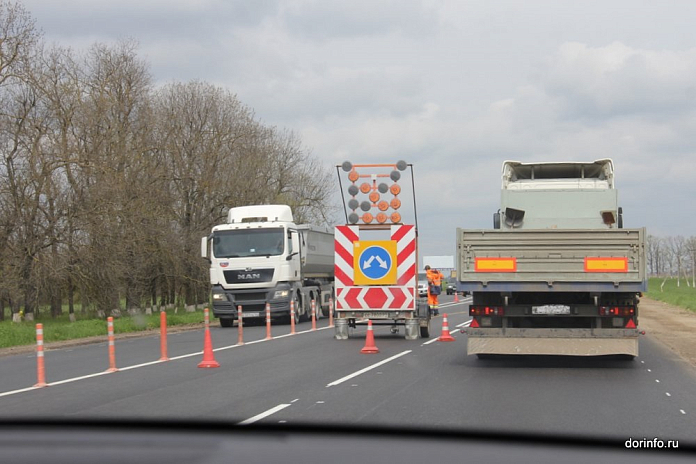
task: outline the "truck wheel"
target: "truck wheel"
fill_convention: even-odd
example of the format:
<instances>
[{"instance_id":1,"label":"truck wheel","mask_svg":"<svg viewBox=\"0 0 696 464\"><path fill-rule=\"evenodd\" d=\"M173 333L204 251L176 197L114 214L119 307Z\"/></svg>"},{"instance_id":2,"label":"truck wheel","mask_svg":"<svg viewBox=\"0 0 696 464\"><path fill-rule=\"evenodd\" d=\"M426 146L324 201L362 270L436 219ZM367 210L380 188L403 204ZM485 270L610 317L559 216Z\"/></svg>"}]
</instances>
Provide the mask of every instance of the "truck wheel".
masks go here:
<instances>
[{"instance_id":1,"label":"truck wheel","mask_svg":"<svg viewBox=\"0 0 696 464\"><path fill-rule=\"evenodd\" d=\"M235 321L231 318L220 318L219 320L221 328L226 328L233 327L233 322Z\"/></svg>"},{"instance_id":2,"label":"truck wheel","mask_svg":"<svg viewBox=\"0 0 696 464\"><path fill-rule=\"evenodd\" d=\"M420 334L421 338L429 338L430 336L430 323L428 320L428 326L424 327L421 326L420 329Z\"/></svg>"},{"instance_id":3,"label":"truck wheel","mask_svg":"<svg viewBox=\"0 0 696 464\"><path fill-rule=\"evenodd\" d=\"M303 300L300 300L298 295L296 293L295 297L295 308L297 320L300 322L306 322L310 320L310 315L308 310L303 304Z\"/></svg>"}]
</instances>

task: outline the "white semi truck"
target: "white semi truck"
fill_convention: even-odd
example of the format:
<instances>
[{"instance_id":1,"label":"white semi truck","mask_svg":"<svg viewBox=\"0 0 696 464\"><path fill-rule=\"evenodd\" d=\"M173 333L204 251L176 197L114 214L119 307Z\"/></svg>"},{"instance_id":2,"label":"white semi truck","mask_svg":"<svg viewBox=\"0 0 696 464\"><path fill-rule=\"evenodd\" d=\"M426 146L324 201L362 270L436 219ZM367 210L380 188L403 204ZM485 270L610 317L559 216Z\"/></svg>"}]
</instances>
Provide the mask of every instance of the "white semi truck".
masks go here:
<instances>
[{"instance_id":1,"label":"white semi truck","mask_svg":"<svg viewBox=\"0 0 696 464\"><path fill-rule=\"evenodd\" d=\"M315 301L318 319L321 315L328 316L330 300L334 295L334 244L333 233L314 226L295 224L290 206L285 205L254 205L229 209L227 223L213 227L211 234L201 239L201 255L210 261L210 278L212 287L213 315L219 319L221 327L231 327L238 316L238 306L242 306L244 319L265 318L265 304L270 303L271 318L290 322L290 302L294 301L296 322L309 319L311 312L311 301Z\"/></svg>"},{"instance_id":2,"label":"white semi truck","mask_svg":"<svg viewBox=\"0 0 696 464\"><path fill-rule=\"evenodd\" d=\"M554 162L526 163L507 161L503 163L501 209L495 213L493 230L473 230L457 229L458 265L458 290L473 293L473 301L469 310L473 319L468 333L468 353L481 357L493 354L526 354L587 356L602 355L620 355L630 358L638 355L638 307L640 293L646 291L645 247L646 233L644 228L625 229L614 183L614 164L609 158L590 162Z\"/></svg>"}]
</instances>

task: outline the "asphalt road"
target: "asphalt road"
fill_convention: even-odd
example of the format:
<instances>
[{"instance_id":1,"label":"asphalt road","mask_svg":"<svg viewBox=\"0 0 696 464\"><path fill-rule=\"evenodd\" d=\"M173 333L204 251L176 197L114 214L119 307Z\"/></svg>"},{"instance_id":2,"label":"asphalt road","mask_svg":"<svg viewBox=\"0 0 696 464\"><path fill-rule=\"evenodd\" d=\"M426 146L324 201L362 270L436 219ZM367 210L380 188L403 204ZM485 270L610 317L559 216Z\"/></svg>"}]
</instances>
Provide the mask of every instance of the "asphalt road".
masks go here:
<instances>
[{"instance_id":1,"label":"asphalt road","mask_svg":"<svg viewBox=\"0 0 696 464\"><path fill-rule=\"evenodd\" d=\"M640 356L633 361L598 358L553 357L506 357L482 361L466 353L466 336L456 328L469 320L466 310L467 299L455 305L451 296L441 296L442 312L449 313L449 327L457 341L450 343L433 341L441 332L442 317L434 319L431 340L406 341L402 332L393 336L387 327L374 327L379 354L363 355L365 327L358 327L349 340L336 341L326 319L321 319L315 332L309 323L300 324L296 335L289 336L289 325L273 326L273 340L265 340L265 326L244 326L245 345L237 346L237 329L222 329L213 324L211 330L216 359L222 367L202 370L196 366L202 358L203 331L183 332L169 335L169 362L156 362L160 355L158 336L116 341L116 362L121 371L104 375L108 362L106 343L46 352L46 377L51 386L40 389L29 388L36 382L36 360L34 354L0 357L0 419L42 417L207 419L243 422L386 425L564 434L605 437L696 441L696 371L649 336L640 339Z\"/></svg>"}]
</instances>

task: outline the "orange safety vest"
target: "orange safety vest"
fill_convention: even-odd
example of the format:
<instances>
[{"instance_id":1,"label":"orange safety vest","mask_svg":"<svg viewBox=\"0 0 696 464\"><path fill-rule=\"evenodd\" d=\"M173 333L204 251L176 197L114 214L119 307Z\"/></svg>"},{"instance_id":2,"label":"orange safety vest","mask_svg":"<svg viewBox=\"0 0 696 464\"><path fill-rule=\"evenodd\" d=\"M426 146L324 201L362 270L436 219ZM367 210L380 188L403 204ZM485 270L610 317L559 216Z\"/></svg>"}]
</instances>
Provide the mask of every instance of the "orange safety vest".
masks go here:
<instances>
[{"instance_id":1,"label":"orange safety vest","mask_svg":"<svg viewBox=\"0 0 696 464\"><path fill-rule=\"evenodd\" d=\"M441 272L435 272L429 269L426 273L427 279L430 285L431 284L437 286L441 286L442 278L443 280L444 276Z\"/></svg>"}]
</instances>

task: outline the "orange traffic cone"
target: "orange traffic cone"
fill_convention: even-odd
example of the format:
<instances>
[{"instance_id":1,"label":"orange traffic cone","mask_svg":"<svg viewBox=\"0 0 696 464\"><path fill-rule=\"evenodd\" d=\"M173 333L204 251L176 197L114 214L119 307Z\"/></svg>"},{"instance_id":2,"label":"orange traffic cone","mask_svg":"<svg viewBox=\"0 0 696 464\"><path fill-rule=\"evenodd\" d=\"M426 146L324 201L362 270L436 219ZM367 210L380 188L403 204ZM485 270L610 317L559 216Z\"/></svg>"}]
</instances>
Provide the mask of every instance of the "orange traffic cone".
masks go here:
<instances>
[{"instance_id":1,"label":"orange traffic cone","mask_svg":"<svg viewBox=\"0 0 696 464\"><path fill-rule=\"evenodd\" d=\"M448 319L446 312L443 316L443 320L442 331L441 335L438 339L438 341L443 342L451 342L456 340L451 336L449 332Z\"/></svg>"},{"instance_id":2,"label":"orange traffic cone","mask_svg":"<svg viewBox=\"0 0 696 464\"><path fill-rule=\"evenodd\" d=\"M373 329L371 320L368 320L368 325L366 337L366 342L364 346L361 351L362 354L374 354L379 353L379 349L375 345Z\"/></svg>"},{"instance_id":3,"label":"orange traffic cone","mask_svg":"<svg viewBox=\"0 0 696 464\"><path fill-rule=\"evenodd\" d=\"M456 303L460 302L459 301L458 293L456 291L454 294L454 302Z\"/></svg>"},{"instance_id":4,"label":"orange traffic cone","mask_svg":"<svg viewBox=\"0 0 696 464\"><path fill-rule=\"evenodd\" d=\"M220 364L215 360L213 352L210 331L207 326L205 330L204 343L204 348L203 359L198 365L199 368L215 368L220 367Z\"/></svg>"}]
</instances>

